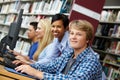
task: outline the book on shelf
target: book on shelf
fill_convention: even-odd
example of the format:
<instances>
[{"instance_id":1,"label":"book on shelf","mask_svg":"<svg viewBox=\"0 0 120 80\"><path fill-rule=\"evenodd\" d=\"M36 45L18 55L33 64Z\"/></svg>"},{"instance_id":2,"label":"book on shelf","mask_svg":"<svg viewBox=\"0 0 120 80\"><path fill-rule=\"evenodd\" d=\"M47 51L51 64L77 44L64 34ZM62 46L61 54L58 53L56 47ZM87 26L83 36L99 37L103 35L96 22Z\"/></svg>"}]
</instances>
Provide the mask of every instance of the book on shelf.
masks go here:
<instances>
[{"instance_id":1,"label":"book on shelf","mask_svg":"<svg viewBox=\"0 0 120 80\"><path fill-rule=\"evenodd\" d=\"M29 23L33 21L37 21L37 20L36 16L22 16L23 20L21 26L24 28L28 28Z\"/></svg>"},{"instance_id":2,"label":"book on shelf","mask_svg":"<svg viewBox=\"0 0 120 80\"><path fill-rule=\"evenodd\" d=\"M98 46L97 49L101 50L105 50L106 49L105 45L106 41L106 39L99 39L100 42L98 42Z\"/></svg>"},{"instance_id":3,"label":"book on shelf","mask_svg":"<svg viewBox=\"0 0 120 80\"><path fill-rule=\"evenodd\" d=\"M116 17L116 22L119 22L120 20L120 11L118 11L117 18Z\"/></svg>"},{"instance_id":4,"label":"book on shelf","mask_svg":"<svg viewBox=\"0 0 120 80\"><path fill-rule=\"evenodd\" d=\"M112 67L104 66L103 67L103 72L104 70L106 77L107 75L107 80L119 80L120 78L120 74L119 70L116 69Z\"/></svg>"},{"instance_id":5,"label":"book on shelf","mask_svg":"<svg viewBox=\"0 0 120 80\"><path fill-rule=\"evenodd\" d=\"M18 40L16 44L16 47L14 49L15 51L21 53L23 55L28 55L30 47L31 44L28 42L22 40Z\"/></svg>"},{"instance_id":6,"label":"book on shelf","mask_svg":"<svg viewBox=\"0 0 120 80\"><path fill-rule=\"evenodd\" d=\"M94 38L93 45L92 46L97 49L99 49L100 44L102 40L103 39L98 38Z\"/></svg>"},{"instance_id":7,"label":"book on shelf","mask_svg":"<svg viewBox=\"0 0 120 80\"><path fill-rule=\"evenodd\" d=\"M73 2L73 0L63 0L63 3L61 8L60 13L69 13L71 9Z\"/></svg>"},{"instance_id":8,"label":"book on shelf","mask_svg":"<svg viewBox=\"0 0 120 80\"><path fill-rule=\"evenodd\" d=\"M43 12L48 12L48 10L50 6L50 0L46 0L43 8Z\"/></svg>"},{"instance_id":9,"label":"book on shelf","mask_svg":"<svg viewBox=\"0 0 120 80\"><path fill-rule=\"evenodd\" d=\"M48 6L48 11L46 12L50 13L53 5L54 0L48 0L49 8Z\"/></svg>"},{"instance_id":10,"label":"book on shelf","mask_svg":"<svg viewBox=\"0 0 120 80\"><path fill-rule=\"evenodd\" d=\"M112 76L113 71L114 69L112 67L110 70L109 68L108 76L108 80L110 80Z\"/></svg>"},{"instance_id":11,"label":"book on shelf","mask_svg":"<svg viewBox=\"0 0 120 80\"><path fill-rule=\"evenodd\" d=\"M112 73L111 78L114 80L119 80L120 78L120 71L119 70L115 70L115 68Z\"/></svg>"},{"instance_id":12,"label":"book on shelf","mask_svg":"<svg viewBox=\"0 0 120 80\"><path fill-rule=\"evenodd\" d=\"M31 44L29 42L25 42L24 40L23 46L21 50L22 55L28 55L30 47Z\"/></svg>"},{"instance_id":13,"label":"book on shelf","mask_svg":"<svg viewBox=\"0 0 120 80\"><path fill-rule=\"evenodd\" d=\"M19 39L16 43L16 45L14 49L14 51L18 52L19 53L20 53L23 46L24 41Z\"/></svg>"},{"instance_id":14,"label":"book on shelf","mask_svg":"<svg viewBox=\"0 0 120 80\"><path fill-rule=\"evenodd\" d=\"M116 20L116 19L118 12L115 11L117 10L111 10L111 14L109 18L109 22L115 22Z\"/></svg>"},{"instance_id":15,"label":"book on shelf","mask_svg":"<svg viewBox=\"0 0 120 80\"><path fill-rule=\"evenodd\" d=\"M101 32L102 26L103 25L99 24L96 31L95 35L97 36L101 36L102 35Z\"/></svg>"},{"instance_id":16,"label":"book on shelf","mask_svg":"<svg viewBox=\"0 0 120 80\"><path fill-rule=\"evenodd\" d=\"M115 34L117 38L120 38L120 24L117 28L116 33L117 34Z\"/></svg>"},{"instance_id":17,"label":"book on shelf","mask_svg":"<svg viewBox=\"0 0 120 80\"><path fill-rule=\"evenodd\" d=\"M0 23L4 23L5 17L7 16L3 15L0 15Z\"/></svg>"},{"instance_id":18,"label":"book on shelf","mask_svg":"<svg viewBox=\"0 0 120 80\"><path fill-rule=\"evenodd\" d=\"M120 25L114 25L114 27L113 32L111 36L113 37L120 38Z\"/></svg>"},{"instance_id":19,"label":"book on shelf","mask_svg":"<svg viewBox=\"0 0 120 80\"><path fill-rule=\"evenodd\" d=\"M10 25L14 20L15 22L16 16L15 14L11 14L7 15L7 16L5 20L5 24L6 24Z\"/></svg>"},{"instance_id":20,"label":"book on shelf","mask_svg":"<svg viewBox=\"0 0 120 80\"><path fill-rule=\"evenodd\" d=\"M110 45L110 46L107 51L111 53L115 54L116 49L117 45L118 42L116 41L112 41Z\"/></svg>"},{"instance_id":21,"label":"book on shelf","mask_svg":"<svg viewBox=\"0 0 120 80\"><path fill-rule=\"evenodd\" d=\"M12 12L16 13L20 10L21 6L21 2L18 0L14 1L16 2L10 4L9 9L10 14Z\"/></svg>"},{"instance_id":22,"label":"book on shelf","mask_svg":"<svg viewBox=\"0 0 120 80\"><path fill-rule=\"evenodd\" d=\"M113 10L108 10L107 20L108 22L112 22L115 21L113 17Z\"/></svg>"},{"instance_id":23,"label":"book on shelf","mask_svg":"<svg viewBox=\"0 0 120 80\"><path fill-rule=\"evenodd\" d=\"M117 14L114 10L103 10L101 13L100 21L113 22L116 20Z\"/></svg>"},{"instance_id":24,"label":"book on shelf","mask_svg":"<svg viewBox=\"0 0 120 80\"><path fill-rule=\"evenodd\" d=\"M21 5L21 9L24 9L23 13L26 14L24 13L29 13L30 11L31 4L29 3L24 3L22 4Z\"/></svg>"},{"instance_id":25,"label":"book on shelf","mask_svg":"<svg viewBox=\"0 0 120 80\"><path fill-rule=\"evenodd\" d=\"M105 63L117 64L117 61L115 57L111 55L107 54L104 59L103 61L103 65L107 64Z\"/></svg>"},{"instance_id":26,"label":"book on shelf","mask_svg":"<svg viewBox=\"0 0 120 80\"><path fill-rule=\"evenodd\" d=\"M35 13L35 10L38 3L36 2L35 1L32 5L31 10L30 8L30 13Z\"/></svg>"},{"instance_id":27,"label":"book on shelf","mask_svg":"<svg viewBox=\"0 0 120 80\"><path fill-rule=\"evenodd\" d=\"M118 25L114 25L113 31L111 37L116 37L116 34Z\"/></svg>"},{"instance_id":28,"label":"book on shelf","mask_svg":"<svg viewBox=\"0 0 120 80\"><path fill-rule=\"evenodd\" d=\"M107 48L109 44L110 43L105 40L106 39L99 38L95 37L97 38L94 38L92 47L93 47L97 49L105 51Z\"/></svg>"},{"instance_id":29,"label":"book on shelf","mask_svg":"<svg viewBox=\"0 0 120 80\"><path fill-rule=\"evenodd\" d=\"M8 4L3 4L1 9L1 13L8 13L10 5Z\"/></svg>"},{"instance_id":30,"label":"book on shelf","mask_svg":"<svg viewBox=\"0 0 120 80\"><path fill-rule=\"evenodd\" d=\"M60 13L61 7L62 9L63 1L64 0L53 0L52 6L50 10L49 9L49 13Z\"/></svg>"},{"instance_id":31,"label":"book on shelf","mask_svg":"<svg viewBox=\"0 0 120 80\"><path fill-rule=\"evenodd\" d=\"M108 24L103 24L101 30L102 36L108 36L109 30L110 28Z\"/></svg>"},{"instance_id":32,"label":"book on shelf","mask_svg":"<svg viewBox=\"0 0 120 80\"><path fill-rule=\"evenodd\" d=\"M107 21L107 16L108 12L106 10L102 10L100 17L100 21Z\"/></svg>"},{"instance_id":33,"label":"book on shelf","mask_svg":"<svg viewBox=\"0 0 120 80\"><path fill-rule=\"evenodd\" d=\"M120 54L120 41L118 41L115 51L115 54Z\"/></svg>"},{"instance_id":34,"label":"book on shelf","mask_svg":"<svg viewBox=\"0 0 120 80\"><path fill-rule=\"evenodd\" d=\"M114 28L112 27L109 29L108 36L112 36L112 35Z\"/></svg>"},{"instance_id":35,"label":"book on shelf","mask_svg":"<svg viewBox=\"0 0 120 80\"><path fill-rule=\"evenodd\" d=\"M45 2L46 4L45 0L41 0L43 1L37 2L37 5L35 9L35 13L38 13L36 14L43 12L44 6L45 8Z\"/></svg>"}]
</instances>

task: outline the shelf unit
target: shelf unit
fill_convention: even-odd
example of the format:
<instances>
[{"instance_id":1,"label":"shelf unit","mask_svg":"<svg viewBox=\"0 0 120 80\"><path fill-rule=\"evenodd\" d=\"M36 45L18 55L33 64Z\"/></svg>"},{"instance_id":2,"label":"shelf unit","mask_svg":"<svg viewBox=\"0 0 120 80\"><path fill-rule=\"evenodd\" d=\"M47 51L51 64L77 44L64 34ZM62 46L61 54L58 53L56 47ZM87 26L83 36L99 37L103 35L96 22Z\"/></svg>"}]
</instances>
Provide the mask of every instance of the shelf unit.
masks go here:
<instances>
[{"instance_id":1,"label":"shelf unit","mask_svg":"<svg viewBox=\"0 0 120 80\"><path fill-rule=\"evenodd\" d=\"M51 16L57 13L62 13L68 16L69 16L69 12L71 8L72 2L72 0L0 0L0 40L6 35L7 35L9 28L10 24L15 21L16 21L18 13L19 13L20 9L24 9L23 16L22 15L23 20L21 25L21 29L19 35L20 40L19 38L17 45L16 43L16 45L20 46L20 44L24 44L23 45L26 43L29 43L28 46L30 45L30 41L28 40L27 35L26 33L28 28L28 24L33 21L37 21L37 23L40 19L45 18L50 18L51 20ZM21 48L17 48L19 49L14 49L17 50L19 52Z\"/></svg>"},{"instance_id":2,"label":"shelf unit","mask_svg":"<svg viewBox=\"0 0 120 80\"><path fill-rule=\"evenodd\" d=\"M108 79L109 80L114 80L118 78L119 77L120 77L120 51L120 32L119 34L120 30L119 28L120 26L120 20L117 19L120 18L120 6L104 6L103 11L102 10L100 21L96 31L92 46L94 50L95 51L100 54L100 59L101 63L103 66L103 70L104 70L106 75ZM115 72L118 71L119 71L119 72Z\"/></svg>"}]
</instances>

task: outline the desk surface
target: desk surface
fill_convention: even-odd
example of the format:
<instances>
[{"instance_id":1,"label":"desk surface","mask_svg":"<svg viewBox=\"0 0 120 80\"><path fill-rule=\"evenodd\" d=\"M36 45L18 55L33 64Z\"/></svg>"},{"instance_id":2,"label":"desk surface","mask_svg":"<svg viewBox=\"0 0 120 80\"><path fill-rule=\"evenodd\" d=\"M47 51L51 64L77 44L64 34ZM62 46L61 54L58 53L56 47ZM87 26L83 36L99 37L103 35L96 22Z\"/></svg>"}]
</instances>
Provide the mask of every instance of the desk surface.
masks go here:
<instances>
[{"instance_id":1,"label":"desk surface","mask_svg":"<svg viewBox=\"0 0 120 80\"><path fill-rule=\"evenodd\" d=\"M9 72L3 68L5 67L1 65L0 66L0 80L32 80L34 79L23 76L10 72Z\"/></svg>"}]
</instances>

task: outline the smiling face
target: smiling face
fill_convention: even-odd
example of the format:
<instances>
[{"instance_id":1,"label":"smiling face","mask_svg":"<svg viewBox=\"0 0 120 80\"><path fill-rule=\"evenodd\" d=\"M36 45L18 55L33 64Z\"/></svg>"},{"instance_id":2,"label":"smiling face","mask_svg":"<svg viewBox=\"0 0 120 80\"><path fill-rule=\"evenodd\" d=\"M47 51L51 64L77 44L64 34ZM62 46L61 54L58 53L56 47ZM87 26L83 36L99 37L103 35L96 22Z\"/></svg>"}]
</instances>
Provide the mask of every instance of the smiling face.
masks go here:
<instances>
[{"instance_id":1,"label":"smiling face","mask_svg":"<svg viewBox=\"0 0 120 80\"><path fill-rule=\"evenodd\" d=\"M86 38L86 32L84 31L72 28L70 30L69 38L71 47L73 47L75 49L83 49L87 47L88 40Z\"/></svg>"},{"instance_id":2,"label":"smiling face","mask_svg":"<svg viewBox=\"0 0 120 80\"><path fill-rule=\"evenodd\" d=\"M91 23L85 20L74 20L70 22L69 27L70 34L69 37L71 47L73 47L75 51L77 49L78 50L79 49L80 50L81 48L81 51L85 49L90 43L90 42L92 39L93 35L93 31L94 29Z\"/></svg>"},{"instance_id":3,"label":"smiling face","mask_svg":"<svg viewBox=\"0 0 120 80\"><path fill-rule=\"evenodd\" d=\"M61 41L63 37L66 30L65 30L62 20L57 20L52 23L52 27L51 30L55 38L57 38Z\"/></svg>"}]
</instances>

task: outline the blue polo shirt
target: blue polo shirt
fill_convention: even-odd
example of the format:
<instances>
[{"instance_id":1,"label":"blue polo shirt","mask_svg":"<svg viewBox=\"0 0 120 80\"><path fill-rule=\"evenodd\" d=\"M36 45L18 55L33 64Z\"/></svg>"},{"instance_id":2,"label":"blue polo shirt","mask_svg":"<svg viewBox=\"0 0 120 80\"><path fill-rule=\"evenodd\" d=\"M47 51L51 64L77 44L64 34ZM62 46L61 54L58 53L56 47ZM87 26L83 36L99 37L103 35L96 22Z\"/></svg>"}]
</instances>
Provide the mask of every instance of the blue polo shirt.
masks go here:
<instances>
[{"instance_id":1,"label":"blue polo shirt","mask_svg":"<svg viewBox=\"0 0 120 80\"><path fill-rule=\"evenodd\" d=\"M36 51L38 47L38 42L36 42L32 44L30 48L29 53L28 55L30 59L33 59L33 56Z\"/></svg>"}]
</instances>

